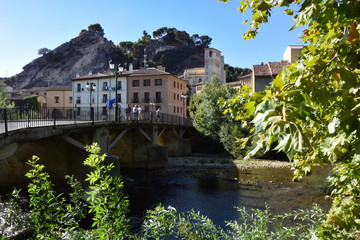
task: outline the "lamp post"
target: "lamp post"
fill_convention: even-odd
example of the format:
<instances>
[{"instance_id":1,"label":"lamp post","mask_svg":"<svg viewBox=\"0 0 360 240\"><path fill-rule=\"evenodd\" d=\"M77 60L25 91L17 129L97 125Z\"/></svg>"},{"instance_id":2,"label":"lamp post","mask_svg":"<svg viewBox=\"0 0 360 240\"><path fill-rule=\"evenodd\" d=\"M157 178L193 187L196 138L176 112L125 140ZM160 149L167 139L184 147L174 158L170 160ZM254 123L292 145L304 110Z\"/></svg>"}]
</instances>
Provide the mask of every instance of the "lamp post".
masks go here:
<instances>
[{"instance_id":1,"label":"lamp post","mask_svg":"<svg viewBox=\"0 0 360 240\"><path fill-rule=\"evenodd\" d=\"M93 124L94 122L94 111L92 107L92 92L95 91L96 87L96 84L91 82L92 83L87 82L86 85L87 90L90 91L90 117L92 121Z\"/></svg>"},{"instance_id":2,"label":"lamp post","mask_svg":"<svg viewBox=\"0 0 360 240\"><path fill-rule=\"evenodd\" d=\"M118 99L117 92L118 88L117 81L119 75L121 75L124 69L120 64L115 64L111 59L109 62L109 67L115 75L115 105L116 103L115 110L115 122L118 122Z\"/></svg>"},{"instance_id":3,"label":"lamp post","mask_svg":"<svg viewBox=\"0 0 360 240\"><path fill-rule=\"evenodd\" d=\"M154 109L155 103L153 101L150 101L151 109L151 114L150 118L151 116L151 120L152 122Z\"/></svg>"},{"instance_id":4,"label":"lamp post","mask_svg":"<svg viewBox=\"0 0 360 240\"><path fill-rule=\"evenodd\" d=\"M181 97L183 102L183 121L185 121L185 100L187 96L185 95L187 94L181 93Z\"/></svg>"}]
</instances>

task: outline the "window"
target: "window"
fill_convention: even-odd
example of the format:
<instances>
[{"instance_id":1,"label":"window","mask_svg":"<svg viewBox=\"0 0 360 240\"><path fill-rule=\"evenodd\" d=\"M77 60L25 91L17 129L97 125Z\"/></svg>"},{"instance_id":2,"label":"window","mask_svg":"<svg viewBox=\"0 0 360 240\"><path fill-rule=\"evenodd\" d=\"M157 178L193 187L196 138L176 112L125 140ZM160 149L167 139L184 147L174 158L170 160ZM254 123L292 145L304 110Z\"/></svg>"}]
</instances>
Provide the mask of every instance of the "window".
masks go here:
<instances>
[{"instance_id":1,"label":"window","mask_svg":"<svg viewBox=\"0 0 360 240\"><path fill-rule=\"evenodd\" d=\"M176 100L176 94L174 92L174 100Z\"/></svg>"},{"instance_id":2,"label":"window","mask_svg":"<svg viewBox=\"0 0 360 240\"><path fill-rule=\"evenodd\" d=\"M133 94L133 100L132 98L133 101L131 102L136 103L138 103L138 93L136 92L134 93Z\"/></svg>"},{"instance_id":3,"label":"window","mask_svg":"<svg viewBox=\"0 0 360 240\"><path fill-rule=\"evenodd\" d=\"M143 82L143 86L150 86L150 79L145 79Z\"/></svg>"},{"instance_id":4,"label":"window","mask_svg":"<svg viewBox=\"0 0 360 240\"><path fill-rule=\"evenodd\" d=\"M177 94L177 100L179 100L179 94Z\"/></svg>"},{"instance_id":5,"label":"window","mask_svg":"<svg viewBox=\"0 0 360 240\"><path fill-rule=\"evenodd\" d=\"M161 92L156 92L156 103L161 103Z\"/></svg>"},{"instance_id":6,"label":"window","mask_svg":"<svg viewBox=\"0 0 360 240\"><path fill-rule=\"evenodd\" d=\"M103 82L103 88L104 92L106 90L108 90L108 83L107 82Z\"/></svg>"},{"instance_id":7,"label":"window","mask_svg":"<svg viewBox=\"0 0 360 240\"><path fill-rule=\"evenodd\" d=\"M209 52L209 57L212 57L212 51Z\"/></svg>"},{"instance_id":8,"label":"window","mask_svg":"<svg viewBox=\"0 0 360 240\"><path fill-rule=\"evenodd\" d=\"M179 83L177 81L177 87L179 90Z\"/></svg>"},{"instance_id":9,"label":"window","mask_svg":"<svg viewBox=\"0 0 360 240\"><path fill-rule=\"evenodd\" d=\"M81 83L77 84L77 92L81 92L81 84L79 84Z\"/></svg>"},{"instance_id":10,"label":"window","mask_svg":"<svg viewBox=\"0 0 360 240\"><path fill-rule=\"evenodd\" d=\"M69 99L69 100L70 105L73 101L72 96L70 96Z\"/></svg>"},{"instance_id":11,"label":"window","mask_svg":"<svg viewBox=\"0 0 360 240\"><path fill-rule=\"evenodd\" d=\"M161 86L162 84L162 79L155 79L155 85L157 86Z\"/></svg>"},{"instance_id":12,"label":"window","mask_svg":"<svg viewBox=\"0 0 360 240\"><path fill-rule=\"evenodd\" d=\"M180 89L182 90L182 82L180 85Z\"/></svg>"},{"instance_id":13,"label":"window","mask_svg":"<svg viewBox=\"0 0 360 240\"><path fill-rule=\"evenodd\" d=\"M119 103L123 102L121 100L121 94L118 93L117 96L117 102Z\"/></svg>"},{"instance_id":14,"label":"window","mask_svg":"<svg viewBox=\"0 0 360 240\"><path fill-rule=\"evenodd\" d=\"M54 99L54 103L59 103L59 96L55 96Z\"/></svg>"},{"instance_id":15,"label":"window","mask_svg":"<svg viewBox=\"0 0 360 240\"><path fill-rule=\"evenodd\" d=\"M179 107L177 107L177 113L179 113Z\"/></svg>"},{"instance_id":16,"label":"window","mask_svg":"<svg viewBox=\"0 0 360 240\"><path fill-rule=\"evenodd\" d=\"M144 101L142 102L146 103L149 103L150 101L150 96L149 92L145 92L144 95Z\"/></svg>"},{"instance_id":17,"label":"window","mask_svg":"<svg viewBox=\"0 0 360 240\"><path fill-rule=\"evenodd\" d=\"M174 106L174 113L176 113L176 106Z\"/></svg>"},{"instance_id":18,"label":"window","mask_svg":"<svg viewBox=\"0 0 360 240\"><path fill-rule=\"evenodd\" d=\"M176 88L176 82L174 80L174 88Z\"/></svg>"},{"instance_id":19,"label":"window","mask_svg":"<svg viewBox=\"0 0 360 240\"><path fill-rule=\"evenodd\" d=\"M103 99L102 103L106 103L107 101L107 94L103 94Z\"/></svg>"},{"instance_id":20,"label":"window","mask_svg":"<svg viewBox=\"0 0 360 240\"><path fill-rule=\"evenodd\" d=\"M132 84L134 88L135 87L138 87L139 85L139 80L133 80Z\"/></svg>"},{"instance_id":21,"label":"window","mask_svg":"<svg viewBox=\"0 0 360 240\"><path fill-rule=\"evenodd\" d=\"M76 104L81 104L81 98L82 97L78 96L77 95Z\"/></svg>"},{"instance_id":22,"label":"window","mask_svg":"<svg viewBox=\"0 0 360 240\"><path fill-rule=\"evenodd\" d=\"M107 115L107 107L103 107L102 109L102 113L103 115Z\"/></svg>"},{"instance_id":23,"label":"window","mask_svg":"<svg viewBox=\"0 0 360 240\"><path fill-rule=\"evenodd\" d=\"M122 86L121 85L121 81L117 81L117 86L116 86L118 90L121 90Z\"/></svg>"}]
</instances>

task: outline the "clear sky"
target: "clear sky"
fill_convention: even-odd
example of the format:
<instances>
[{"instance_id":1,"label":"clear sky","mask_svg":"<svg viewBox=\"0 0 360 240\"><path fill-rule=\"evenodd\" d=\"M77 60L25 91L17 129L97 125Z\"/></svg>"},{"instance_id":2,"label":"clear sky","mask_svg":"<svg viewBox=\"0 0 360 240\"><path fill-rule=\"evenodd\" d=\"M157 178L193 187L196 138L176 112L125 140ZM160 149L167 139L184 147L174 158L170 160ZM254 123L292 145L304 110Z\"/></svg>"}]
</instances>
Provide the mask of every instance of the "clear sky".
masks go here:
<instances>
[{"instance_id":1,"label":"clear sky","mask_svg":"<svg viewBox=\"0 0 360 240\"><path fill-rule=\"evenodd\" d=\"M191 36L192 34L207 35L213 39L210 46L221 51L226 63L235 67L252 68L252 65L270 61L280 61L287 46L299 44L298 40L301 30L289 31L292 24L292 18L283 14L281 9L274 11L268 24L262 26L259 34L255 40L243 40L243 34L247 31L247 26L242 24L244 20L250 19L250 15L243 15L237 10L240 0L233 0L226 4L213 0L107 0L103 1L93 0L0 0L0 77L9 77L21 72L23 67L39 56L38 50L44 47L53 49L79 35L80 31L92 24L99 23L104 30L106 38L117 44L122 41L138 41L145 29L149 34L162 27L173 27L179 30L184 30Z\"/></svg>"}]
</instances>

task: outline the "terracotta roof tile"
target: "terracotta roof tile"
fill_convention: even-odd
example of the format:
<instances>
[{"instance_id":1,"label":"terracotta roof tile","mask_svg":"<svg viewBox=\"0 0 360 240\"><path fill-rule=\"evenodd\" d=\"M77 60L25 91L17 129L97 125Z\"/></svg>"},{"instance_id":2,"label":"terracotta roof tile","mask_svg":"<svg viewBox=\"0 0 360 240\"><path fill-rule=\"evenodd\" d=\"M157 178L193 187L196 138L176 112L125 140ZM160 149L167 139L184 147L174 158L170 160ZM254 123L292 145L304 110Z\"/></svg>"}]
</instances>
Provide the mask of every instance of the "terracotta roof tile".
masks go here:
<instances>
[{"instance_id":1,"label":"terracotta roof tile","mask_svg":"<svg viewBox=\"0 0 360 240\"><path fill-rule=\"evenodd\" d=\"M280 72L285 66L290 64L287 60L283 60L279 62L270 62L266 64L257 65L253 65L253 69L255 76L275 76L279 74Z\"/></svg>"}]
</instances>

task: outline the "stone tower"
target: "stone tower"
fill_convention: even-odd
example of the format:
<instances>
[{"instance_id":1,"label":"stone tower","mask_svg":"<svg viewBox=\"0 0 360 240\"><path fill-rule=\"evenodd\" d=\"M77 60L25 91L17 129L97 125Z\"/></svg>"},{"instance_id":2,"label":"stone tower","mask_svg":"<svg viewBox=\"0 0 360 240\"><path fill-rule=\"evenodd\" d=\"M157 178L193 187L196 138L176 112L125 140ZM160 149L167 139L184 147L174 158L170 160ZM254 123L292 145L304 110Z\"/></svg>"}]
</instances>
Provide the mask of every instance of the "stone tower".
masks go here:
<instances>
[{"instance_id":1,"label":"stone tower","mask_svg":"<svg viewBox=\"0 0 360 240\"><path fill-rule=\"evenodd\" d=\"M226 81L226 77L224 67L224 58L221 54L221 51L218 50L214 48L207 48L206 47L204 56L205 74L205 81L210 81L211 79L212 74L214 74L220 81L223 85Z\"/></svg>"}]
</instances>

